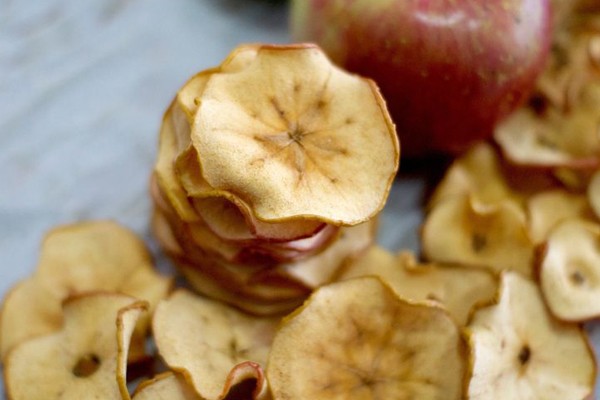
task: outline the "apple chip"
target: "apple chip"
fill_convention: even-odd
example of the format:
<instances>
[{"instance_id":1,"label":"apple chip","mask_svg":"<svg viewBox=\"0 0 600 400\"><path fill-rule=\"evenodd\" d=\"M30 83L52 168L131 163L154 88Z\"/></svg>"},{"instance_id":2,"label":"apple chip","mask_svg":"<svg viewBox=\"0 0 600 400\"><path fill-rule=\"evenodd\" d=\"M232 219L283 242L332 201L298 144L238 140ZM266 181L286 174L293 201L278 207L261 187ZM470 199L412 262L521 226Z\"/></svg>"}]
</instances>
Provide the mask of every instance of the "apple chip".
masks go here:
<instances>
[{"instance_id":1,"label":"apple chip","mask_svg":"<svg viewBox=\"0 0 600 400\"><path fill-rule=\"evenodd\" d=\"M529 230L531 237L535 244L539 244L545 240L549 231L558 223L563 220L570 218L594 218L587 200L584 195L570 193L563 190L555 190L542 192L535 195L528 199L527 206L527 210L529 218Z\"/></svg>"},{"instance_id":2,"label":"apple chip","mask_svg":"<svg viewBox=\"0 0 600 400\"><path fill-rule=\"evenodd\" d=\"M250 206L244 200L230 192L213 188L201 175L198 154L194 148L189 148L178 157L175 163L176 172L180 182L189 197L196 212L217 234L236 240L257 239L266 239L270 241L287 241L306 237L315 233L325 225L322 221L311 220L303 217L277 223L262 221L257 218Z\"/></svg>"},{"instance_id":3,"label":"apple chip","mask_svg":"<svg viewBox=\"0 0 600 400\"><path fill-rule=\"evenodd\" d=\"M390 286L401 298L413 301L429 301L437 303L447 309L450 314L459 325L465 325L471 310L476 304L490 302L494 297L497 290L496 280L492 273L485 270L468 268L456 265L430 264L419 264L412 253L405 251L394 254L376 245L369 248L367 253L348 264L338 278L340 280L363 276L377 276Z\"/></svg>"},{"instance_id":4,"label":"apple chip","mask_svg":"<svg viewBox=\"0 0 600 400\"><path fill-rule=\"evenodd\" d=\"M238 72L212 75L204 90L192 129L191 138L201 164L201 173L211 187L242 195L259 220L273 222L305 216L337 224L354 225L373 217L382 209L398 166L399 146L395 130L380 94L373 82L345 72L333 65L318 47L311 45L291 45L287 46L261 46L250 65Z\"/></svg>"},{"instance_id":5,"label":"apple chip","mask_svg":"<svg viewBox=\"0 0 600 400\"><path fill-rule=\"evenodd\" d=\"M445 311L438 307L404 301L376 277L363 277L323 286L313 293L304 305L286 318L274 338L266 372L274 399L382 399L461 399L464 364L462 342L459 330Z\"/></svg>"},{"instance_id":6,"label":"apple chip","mask_svg":"<svg viewBox=\"0 0 600 400\"><path fill-rule=\"evenodd\" d=\"M33 276L27 279L14 288L6 297L2 307L1 319L0 352L3 358L11 347L26 339L58 330L62 324L61 303L64 299L73 294L96 290L117 291L148 301L151 312L161 298L165 297L172 286L172 279L158 275L153 268L150 256L143 242L133 232L113 222L107 221L95 221L64 226L51 230L47 235L42 245L38 267ZM136 342L130 353L133 359L141 358L144 353L143 338L149 323L149 315L141 318L135 338Z\"/></svg>"},{"instance_id":7,"label":"apple chip","mask_svg":"<svg viewBox=\"0 0 600 400\"><path fill-rule=\"evenodd\" d=\"M448 198L434 207L426 218L421 232L423 252L426 259L438 262L453 263L485 267L497 272L506 269L515 270L527 276L531 275L534 251L533 243L528 234L525 213L515 201L507 200L493 204L483 204L465 195Z\"/></svg>"},{"instance_id":8,"label":"apple chip","mask_svg":"<svg viewBox=\"0 0 600 400\"><path fill-rule=\"evenodd\" d=\"M514 198L515 194L508 185L503 175L498 156L492 146L487 143L481 143L476 145L463 156L455 161L447 170L443 179L437 187L429 202L429 207L433 207L441 200L449 196L469 194L482 203L494 203L507 198Z\"/></svg>"},{"instance_id":9,"label":"apple chip","mask_svg":"<svg viewBox=\"0 0 600 400\"><path fill-rule=\"evenodd\" d=\"M10 398L14 400L82 399L86 398L119 399L130 399L126 384L126 370L129 346L129 342L136 325L136 321L147 308L147 303L121 294L104 292L73 296L63 303L64 323L62 330L23 342L14 348L8 355L5 366L5 373L7 392Z\"/></svg>"},{"instance_id":10,"label":"apple chip","mask_svg":"<svg viewBox=\"0 0 600 400\"><path fill-rule=\"evenodd\" d=\"M194 390L185 380L182 376L170 371L161 374L151 379L142 382L136 389L133 395L133 400L202 400L198 394Z\"/></svg>"},{"instance_id":11,"label":"apple chip","mask_svg":"<svg viewBox=\"0 0 600 400\"><path fill-rule=\"evenodd\" d=\"M590 205L596 217L596 218L600 219L600 171L596 171L592 176L587 189L587 197Z\"/></svg>"},{"instance_id":12,"label":"apple chip","mask_svg":"<svg viewBox=\"0 0 600 400\"><path fill-rule=\"evenodd\" d=\"M541 290L552 313L561 320L574 321L590 320L600 316L600 262L600 250L598 246L600 239L600 227L597 223L580 219L568 219L559 224L550 232L541 257L539 277Z\"/></svg>"},{"instance_id":13,"label":"apple chip","mask_svg":"<svg viewBox=\"0 0 600 400\"><path fill-rule=\"evenodd\" d=\"M538 288L534 283L514 272L507 272L502 275L498 303L480 309L473 315L466 332L470 348L470 381L468 387L468 398L472 400L485 399L512 400L516 399L573 400L581 400L592 393L596 372L594 356L584 331L579 325L558 322L548 313Z\"/></svg>"},{"instance_id":14,"label":"apple chip","mask_svg":"<svg viewBox=\"0 0 600 400\"><path fill-rule=\"evenodd\" d=\"M168 299L160 303L153 318L153 331L159 353L169 367L183 374L203 399L222 399L235 384L245 380L252 376L256 379L257 399L264 397L264 379L260 365L265 365L272 337L280 319L251 317L218 302L201 297L184 290L178 290Z\"/></svg>"}]
</instances>

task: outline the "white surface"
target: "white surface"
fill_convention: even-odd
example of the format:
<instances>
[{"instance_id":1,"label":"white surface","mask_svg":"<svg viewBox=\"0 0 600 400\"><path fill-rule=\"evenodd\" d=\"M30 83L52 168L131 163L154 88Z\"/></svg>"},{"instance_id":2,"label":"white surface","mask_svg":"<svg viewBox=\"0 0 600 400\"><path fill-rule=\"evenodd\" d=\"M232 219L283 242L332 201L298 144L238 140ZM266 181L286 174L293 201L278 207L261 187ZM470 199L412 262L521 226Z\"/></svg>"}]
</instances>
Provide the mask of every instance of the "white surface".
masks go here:
<instances>
[{"instance_id":1,"label":"white surface","mask_svg":"<svg viewBox=\"0 0 600 400\"><path fill-rule=\"evenodd\" d=\"M131 227L156 248L148 230L149 203L147 182L155 158L160 120L174 93L193 73L219 63L233 47L243 42L288 42L286 9L256 0L44 0L28 1L0 0L0 298L16 282L31 273L37 261L40 240L45 232L55 225L86 219L111 218ZM423 182L416 178L405 178L396 184L381 222L380 243L389 248L417 248L417 228L421 219L418 203L424 188ZM169 269L168 264L157 253L161 269Z\"/></svg>"}]
</instances>

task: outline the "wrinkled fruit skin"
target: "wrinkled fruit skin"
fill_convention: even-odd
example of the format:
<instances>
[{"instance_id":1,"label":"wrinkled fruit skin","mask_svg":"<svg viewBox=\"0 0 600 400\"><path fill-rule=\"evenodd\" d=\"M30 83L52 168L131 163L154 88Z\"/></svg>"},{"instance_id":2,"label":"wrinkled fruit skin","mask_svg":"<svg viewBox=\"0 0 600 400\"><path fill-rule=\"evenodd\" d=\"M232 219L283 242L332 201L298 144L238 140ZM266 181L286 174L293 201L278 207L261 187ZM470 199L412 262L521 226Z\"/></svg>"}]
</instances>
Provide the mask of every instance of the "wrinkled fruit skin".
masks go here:
<instances>
[{"instance_id":1,"label":"wrinkled fruit skin","mask_svg":"<svg viewBox=\"0 0 600 400\"><path fill-rule=\"evenodd\" d=\"M294 40L316 42L340 65L351 71L373 78L379 85L393 117L403 148L403 157L415 157L436 153L457 154L476 141L491 136L494 124L524 102L533 88L534 81L543 68L549 51L551 35L551 13L549 0L294 0L292 4L291 25Z\"/></svg>"}]
</instances>

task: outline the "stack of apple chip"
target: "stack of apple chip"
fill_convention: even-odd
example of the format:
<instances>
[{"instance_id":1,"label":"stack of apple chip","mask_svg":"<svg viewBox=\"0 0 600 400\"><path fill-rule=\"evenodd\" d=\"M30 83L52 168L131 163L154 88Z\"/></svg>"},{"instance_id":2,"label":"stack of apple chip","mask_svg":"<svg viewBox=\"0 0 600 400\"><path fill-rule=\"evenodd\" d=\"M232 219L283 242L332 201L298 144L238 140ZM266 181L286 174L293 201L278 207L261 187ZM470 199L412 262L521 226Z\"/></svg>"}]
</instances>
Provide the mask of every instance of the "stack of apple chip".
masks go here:
<instances>
[{"instance_id":1,"label":"stack of apple chip","mask_svg":"<svg viewBox=\"0 0 600 400\"><path fill-rule=\"evenodd\" d=\"M331 64L321 50L311 45L253 45L236 48L219 67L204 71L191 78L180 90L165 115L160 134L159 152L151 184L155 207L153 229L161 244L194 288L202 293L256 314L274 314L291 310L300 304L313 289L329 281L344 262L364 250L373 239L375 219L385 202L398 166L399 147L394 128L378 90L371 81L345 72Z\"/></svg>"}]
</instances>

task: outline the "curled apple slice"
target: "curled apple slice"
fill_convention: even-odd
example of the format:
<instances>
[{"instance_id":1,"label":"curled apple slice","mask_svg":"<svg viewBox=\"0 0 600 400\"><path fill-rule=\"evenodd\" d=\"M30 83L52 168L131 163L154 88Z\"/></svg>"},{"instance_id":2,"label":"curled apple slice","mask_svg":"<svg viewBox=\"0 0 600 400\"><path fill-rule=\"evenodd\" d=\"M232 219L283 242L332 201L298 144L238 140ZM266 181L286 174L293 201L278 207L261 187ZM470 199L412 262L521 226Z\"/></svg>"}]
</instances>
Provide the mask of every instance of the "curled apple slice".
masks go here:
<instances>
[{"instance_id":1,"label":"curled apple slice","mask_svg":"<svg viewBox=\"0 0 600 400\"><path fill-rule=\"evenodd\" d=\"M528 199L527 204L527 210L529 222L529 230L531 237L535 244L545 241L549 231L558 223L563 220L570 218L594 218L585 195L575 194L562 190L555 190L541 192Z\"/></svg>"},{"instance_id":2,"label":"curled apple slice","mask_svg":"<svg viewBox=\"0 0 600 400\"><path fill-rule=\"evenodd\" d=\"M514 163L522 165L531 165L545 167L566 167L576 169L590 169L597 168L600 163L600 141L598 137L598 120L600 116L600 80L590 82L582 88L578 102L568 113L553 109L548 110L543 116L537 115L533 109L520 109L498 126L495 134L495 138L506 157Z\"/></svg>"},{"instance_id":3,"label":"curled apple slice","mask_svg":"<svg viewBox=\"0 0 600 400\"><path fill-rule=\"evenodd\" d=\"M152 265L150 255L143 242L131 231L113 222L105 221L96 221L58 227L47 233L42 245L38 266L33 276L24 281L9 292L3 304L0 316L0 353L3 358L11 347L27 339L58 330L62 323L61 302L70 295L94 290L117 291L149 301L151 312L161 298L165 297L172 286L172 279L157 274ZM135 341L129 354L134 359L141 358L144 353L144 343ZM139 340L143 340L144 333L149 324L149 316L145 316L138 322Z\"/></svg>"},{"instance_id":4,"label":"curled apple slice","mask_svg":"<svg viewBox=\"0 0 600 400\"><path fill-rule=\"evenodd\" d=\"M514 272L507 272L502 275L498 304L481 308L475 312L466 332L470 349L470 379L468 387L468 398L473 400L488 399L508 400L530 398L550 400L580 400L591 394L596 376L596 368L593 352L582 328L578 325L562 323L556 320L548 313L538 287L532 282Z\"/></svg>"},{"instance_id":5,"label":"curled apple slice","mask_svg":"<svg viewBox=\"0 0 600 400\"><path fill-rule=\"evenodd\" d=\"M413 301L429 301L443 306L460 326L465 325L472 309L477 304L490 302L495 296L497 289L496 279L490 272L485 270L468 268L456 265L448 265L432 263L426 264L418 263L413 254L406 251L394 254L376 245L370 248L366 254L347 265L337 279L342 280L356 277L373 275L379 277L386 283L402 298Z\"/></svg>"},{"instance_id":6,"label":"curled apple slice","mask_svg":"<svg viewBox=\"0 0 600 400\"><path fill-rule=\"evenodd\" d=\"M217 302L200 297L184 290L178 290L168 299L160 303L153 318L153 330L158 352L169 366L183 374L203 399L222 399L233 385L251 377L256 380L256 396L251 399L262 399L266 393L264 378L260 365L265 365L273 334L280 319L274 318L258 318L249 316Z\"/></svg>"},{"instance_id":7,"label":"curled apple slice","mask_svg":"<svg viewBox=\"0 0 600 400\"><path fill-rule=\"evenodd\" d=\"M562 222L552 229L545 244L540 261L540 270L539 274L540 286L550 310L559 319L569 321L580 321L593 319L600 316L600 305L597 300L600 295L600 251L597 246L600 239L600 225L592 221L573 218Z\"/></svg>"},{"instance_id":8,"label":"curled apple slice","mask_svg":"<svg viewBox=\"0 0 600 400\"><path fill-rule=\"evenodd\" d=\"M515 270L527 276L531 276L534 251L533 243L528 233L525 214L522 208L513 201L507 200L494 204L483 204L465 195L448 198L434 207L425 220L422 230L422 243L424 258L434 261L485 267L497 272L506 269Z\"/></svg>"},{"instance_id":9,"label":"curled apple slice","mask_svg":"<svg viewBox=\"0 0 600 400\"><path fill-rule=\"evenodd\" d=\"M438 307L410 303L400 299L390 288L376 277L362 277L334 283L317 289L302 307L286 318L273 340L266 373L274 399L315 399L373 398L388 399L402 398L435 399L461 399L464 367L462 343L458 328L444 310Z\"/></svg>"},{"instance_id":10,"label":"curled apple slice","mask_svg":"<svg viewBox=\"0 0 600 400\"><path fill-rule=\"evenodd\" d=\"M126 384L126 371L130 339L136 326L136 321L147 308L147 304L127 296L114 293L93 293L68 298L63 305L64 323L62 329L57 332L31 339L16 346L8 355L5 366L6 387L10 398L15 400L36 399L80 399L87 398L120 399L128 400L130 398Z\"/></svg>"},{"instance_id":11,"label":"curled apple slice","mask_svg":"<svg viewBox=\"0 0 600 400\"><path fill-rule=\"evenodd\" d=\"M394 128L378 90L372 82L337 69L316 46L308 45L261 46L251 64L239 72L212 75L204 90L191 133L192 143L198 152L202 174L211 187L243 195L259 220L274 222L304 216L337 224L354 225L373 217L382 209L398 166L399 146Z\"/></svg>"},{"instance_id":12,"label":"curled apple slice","mask_svg":"<svg viewBox=\"0 0 600 400\"><path fill-rule=\"evenodd\" d=\"M239 197L227 191L213 188L201 175L197 152L193 147L183 152L177 160L175 166L179 179L187 194L190 198L196 211L213 230L221 236L235 240L262 239L272 241L286 241L298 239L315 233L325 225L323 222L304 218L298 218L283 222L273 223L259 220L255 215L249 204Z\"/></svg>"}]
</instances>

